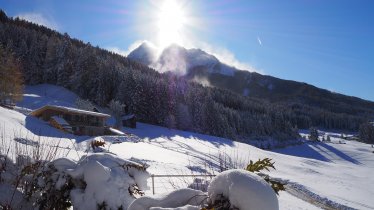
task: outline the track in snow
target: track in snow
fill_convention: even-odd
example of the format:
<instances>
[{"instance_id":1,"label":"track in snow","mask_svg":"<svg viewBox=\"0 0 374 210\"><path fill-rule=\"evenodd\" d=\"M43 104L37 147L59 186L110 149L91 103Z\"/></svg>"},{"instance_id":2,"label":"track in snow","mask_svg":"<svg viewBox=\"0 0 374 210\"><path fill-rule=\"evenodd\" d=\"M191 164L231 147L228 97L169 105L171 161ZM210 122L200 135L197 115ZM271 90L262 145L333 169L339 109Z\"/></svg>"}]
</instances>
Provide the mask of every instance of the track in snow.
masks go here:
<instances>
[{"instance_id":1,"label":"track in snow","mask_svg":"<svg viewBox=\"0 0 374 210\"><path fill-rule=\"evenodd\" d=\"M286 186L285 187L287 192L296 197L320 208L327 210L354 210L356 209L332 201L325 197L322 197L312 192L302 185L292 182L288 182ZM369 208L371 207L367 206L365 206Z\"/></svg>"}]
</instances>

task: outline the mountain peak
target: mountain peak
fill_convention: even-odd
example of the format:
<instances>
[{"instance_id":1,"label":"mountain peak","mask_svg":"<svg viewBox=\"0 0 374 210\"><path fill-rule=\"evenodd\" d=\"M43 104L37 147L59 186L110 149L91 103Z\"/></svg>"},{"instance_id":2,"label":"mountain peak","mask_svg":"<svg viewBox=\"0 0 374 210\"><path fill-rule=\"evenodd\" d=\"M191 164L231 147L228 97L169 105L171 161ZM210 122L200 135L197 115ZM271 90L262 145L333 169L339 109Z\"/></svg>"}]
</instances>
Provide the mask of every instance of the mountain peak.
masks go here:
<instances>
[{"instance_id":1,"label":"mountain peak","mask_svg":"<svg viewBox=\"0 0 374 210\"><path fill-rule=\"evenodd\" d=\"M139 62L152 67L161 72L175 72L179 74L184 74L189 73L191 69L201 68L207 70L208 72L215 73L232 76L236 70L236 69L220 62L215 56L208 53L201 49L197 48L187 49L184 47L174 43L163 49L159 56L157 58L157 50L150 43L144 42L137 48L129 54L128 58Z\"/></svg>"},{"instance_id":2,"label":"mountain peak","mask_svg":"<svg viewBox=\"0 0 374 210\"><path fill-rule=\"evenodd\" d=\"M154 45L146 41L145 41L141 43L138 48L143 49L145 49L152 50L156 48L157 47L153 46Z\"/></svg>"},{"instance_id":3,"label":"mountain peak","mask_svg":"<svg viewBox=\"0 0 374 210\"><path fill-rule=\"evenodd\" d=\"M154 47L151 43L147 42L143 42L127 56L128 58L136 61L148 66L155 62L155 61L157 58L156 47Z\"/></svg>"}]
</instances>

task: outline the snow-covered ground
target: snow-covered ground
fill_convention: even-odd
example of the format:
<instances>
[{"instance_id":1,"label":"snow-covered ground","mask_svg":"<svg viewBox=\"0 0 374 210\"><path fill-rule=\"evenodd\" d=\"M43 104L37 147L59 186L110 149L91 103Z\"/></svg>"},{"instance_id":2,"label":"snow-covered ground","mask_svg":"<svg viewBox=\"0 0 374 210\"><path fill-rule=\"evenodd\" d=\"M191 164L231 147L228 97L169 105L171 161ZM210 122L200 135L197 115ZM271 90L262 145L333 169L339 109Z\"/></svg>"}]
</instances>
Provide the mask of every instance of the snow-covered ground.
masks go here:
<instances>
[{"instance_id":1,"label":"snow-covered ground","mask_svg":"<svg viewBox=\"0 0 374 210\"><path fill-rule=\"evenodd\" d=\"M148 164L148 170L151 174L162 175L168 174L176 175L216 173L223 167L222 162L233 167L244 167L249 161L267 157L273 159L276 169L267 173L272 177L288 181L295 187L293 193L281 192L278 198L280 209L321 209L305 201L318 201L338 207L343 205L357 209L374 209L374 178L371 174L374 170L374 149L370 145L352 141L346 141L336 137L331 137L332 143L310 143L269 151L262 150L249 145L221 138L138 123L136 129L125 128L124 131L136 136L112 137L114 136L95 137L107 141L105 149L123 158ZM76 160L89 151L91 138L87 137L79 137L64 133L51 127L47 123L21 113L0 107L0 131L5 134L7 140L15 144L14 137L25 138L26 140L16 143L30 145L41 140L45 143L60 142L59 149L63 155ZM49 85L27 86L24 101L17 106L29 109L34 109L47 104L73 106L76 96L63 88ZM170 192L176 186L185 184L186 179L163 179L155 177L155 193ZM151 196L152 188L145 193ZM298 195L299 190L306 193ZM151 187L151 178L147 183ZM339 145L339 141L345 143Z\"/></svg>"},{"instance_id":2,"label":"snow-covered ground","mask_svg":"<svg viewBox=\"0 0 374 210\"><path fill-rule=\"evenodd\" d=\"M204 172L209 164L215 170L219 170L219 157L225 155L240 166L252 160L268 157L273 159L277 170L268 172L273 177L280 178L303 185L312 192L335 202L357 209L374 209L374 202L371 198L374 194L374 178L370 174L374 167L374 159L373 148L369 145L357 142L341 140L337 138L331 138L333 143L311 143L270 151L265 151L252 146L220 138L187 132L172 130L160 127L139 123L137 129L126 129L126 131L137 135L144 140L136 144L129 142L113 145L111 151L126 158L136 158L147 162L151 165L150 172L156 174L182 173L187 174ZM279 197L281 206L286 207L301 201L285 193ZM346 144L338 144L339 140ZM305 208L305 202L301 207ZM294 206L288 209L295 209Z\"/></svg>"}]
</instances>

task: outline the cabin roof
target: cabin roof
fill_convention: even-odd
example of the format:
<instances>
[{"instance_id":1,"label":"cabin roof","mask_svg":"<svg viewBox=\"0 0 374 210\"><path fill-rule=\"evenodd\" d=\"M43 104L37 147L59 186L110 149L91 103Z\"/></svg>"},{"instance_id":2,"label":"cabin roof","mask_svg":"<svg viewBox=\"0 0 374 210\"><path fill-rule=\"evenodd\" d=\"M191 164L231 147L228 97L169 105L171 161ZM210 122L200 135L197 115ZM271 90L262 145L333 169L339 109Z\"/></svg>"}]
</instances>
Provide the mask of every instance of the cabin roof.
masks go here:
<instances>
[{"instance_id":1,"label":"cabin roof","mask_svg":"<svg viewBox=\"0 0 374 210\"><path fill-rule=\"evenodd\" d=\"M31 112L30 114L34 116L41 114L43 111L48 110L56 110L64 112L77 114L84 115L97 116L95 117L109 118L110 116L110 115L102 113L90 111L73 108L69 107L52 105L48 105L44 106Z\"/></svg>"},{"instance_id":2,"label":"cabin roof","mask_svg":"<svg viewBox=\"0 0 374 210\"><path fill-rule=\"evenodd\" d=\"M122 116L122 120L128 120L133 118L136 116L133 114L128 114L130 115L126 115Z\"/></svg>"},{"instance_id":3,"label":"cabin roof","mask_svg":"<svg viewBox=\"0 0 374 210\"><path fill-rule=\"evenodd\" d=\"M121 131L111 127L109 127L109 130L113 133L117 134L118 135L124 135L126 134Z\"/></svg>"}]
</instances>

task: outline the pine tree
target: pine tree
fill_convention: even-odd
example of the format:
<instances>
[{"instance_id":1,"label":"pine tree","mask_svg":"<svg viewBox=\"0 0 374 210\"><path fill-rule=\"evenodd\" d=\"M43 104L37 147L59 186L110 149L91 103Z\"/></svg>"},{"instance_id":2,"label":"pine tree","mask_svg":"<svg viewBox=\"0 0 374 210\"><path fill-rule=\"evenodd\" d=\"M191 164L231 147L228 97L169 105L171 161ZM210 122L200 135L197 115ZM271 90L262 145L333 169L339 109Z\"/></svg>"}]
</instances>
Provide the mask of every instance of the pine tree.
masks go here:
<instances>
[{"instance_id":1,"label":"pine tree","mask_svg":"<svg viewBox=\"0 0 374 210\"><path fill-rule=\"evenodd\" d=\"M18 60L16 60L10 50L4 49L0 44L0 103L5 104L12 104L22 99L23 85L23 80Z\"/></svg>"},{"instance_id":2,"label":"pine tree","mask_svg":"<svg viewBox=\"0 0 374 210\"><path fill-rule=\"evenodd\" d=\"M327 135L327 139L326 140L327 142L331 142L331 139L329 135Z\"/></svg>"},{"instance_id":3,"label":"pine tree","mask_svg":"<svg viewBox=\"0 0 374 210\"><path fill-rule=\"evenodd\" d=\"M116 128L120 128L122 127L122 123L121 118L123 114L124 104L118 101L112 100L109 104L109 106L110 110L111 110L116 122L115 121L115 126Z\"/></svg>"},{"instance_id":4,"label":"pine tree","mask_svg":"<svg viewBox=\"0 0 374 210\"><path fill-rule=\"evenodd\" d=\"M314 141L318 141L319 136L318 134L318 130L316 128L312 127L309 129L310 134L309 136L309 140Z\"/></svg>"},{"instance_id":5,"label":"pine tree","mask_svg":"<svg viewBox=\"0 0 374 210\"><path fill-rule=\"evenodd\" d=\"M78 98L75 102L76 107L79 109L90 111L94 111L95 107L89 100L85 100L80 98Z\"/></svg>"},{"instance_id":6,"label":"pine tree","mask_svg":"<svg viewBox=\"0 0 374 210\"><path fill-rule=\"evenodd\" d=\"M374 124L369 122L367 122L362 124L361 125L359 131L359 136L361 141L372 144L374 144Z\"/></svg>"},{"instance_id":7,"label":"pine tree","mask_svg":"<svg viewBox=\"0 0 374 210\"><path fill-rule=\"evenodd\" d=\"M177 126L178 128L184 130L188 130L190 129L192 125L191 116L189 112L188 106L184 104L180 103L178 103L177 108L177 114L176 118Z\"/></svg>"},{"instance_id":8,"label":"pine tree","mask_svg":"<svg viewBox=\"0 0 374 210\"><path fill-rule=\"evenodd\" d=\"M0 22L4 22L8 21L8 18L3 10L0 9Z\"/></svg>"}]
</instances>

